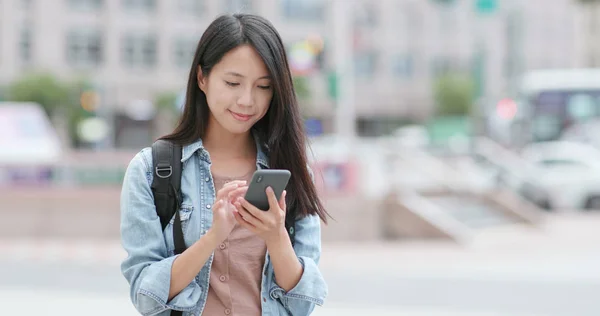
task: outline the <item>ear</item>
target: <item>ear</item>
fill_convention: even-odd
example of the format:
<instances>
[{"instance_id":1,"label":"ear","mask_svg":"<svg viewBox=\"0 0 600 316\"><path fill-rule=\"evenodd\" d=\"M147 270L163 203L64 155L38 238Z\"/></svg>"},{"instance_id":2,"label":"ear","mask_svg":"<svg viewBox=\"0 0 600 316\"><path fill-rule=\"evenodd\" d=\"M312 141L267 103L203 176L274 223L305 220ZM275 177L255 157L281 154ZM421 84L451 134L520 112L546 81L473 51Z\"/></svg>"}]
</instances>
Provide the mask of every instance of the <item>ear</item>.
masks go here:
<instances>
[{"instance_id":1,"label":"ear","mask_svg":"<svg viewBox=\"0 0 600 316\"><path fill-rule=\"evenodd\" d=\"M203 74L201 65L199 65L197 71L197 78L198 86L200 89L202 91L206 93L207 77Z\"/></svg>"}]
</instances>

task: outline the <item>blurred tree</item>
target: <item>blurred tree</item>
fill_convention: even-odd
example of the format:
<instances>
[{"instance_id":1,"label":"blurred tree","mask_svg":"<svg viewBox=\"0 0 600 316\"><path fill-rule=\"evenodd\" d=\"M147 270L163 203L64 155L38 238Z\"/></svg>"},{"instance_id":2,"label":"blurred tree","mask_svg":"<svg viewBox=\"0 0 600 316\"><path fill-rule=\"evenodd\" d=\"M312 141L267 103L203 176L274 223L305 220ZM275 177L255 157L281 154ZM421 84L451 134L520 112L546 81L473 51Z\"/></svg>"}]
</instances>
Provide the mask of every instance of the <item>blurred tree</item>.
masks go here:
<instances>
[{"instance_id":1,"label":"blurred tree","mask_svg":"<svg viewBox=\"0 0 600 316\"><path fill-rule=\"evenodd\" d=\"M446 5L454 4L457 1L453 0L433 0L433 2L435 2L439 4Z\"/></svg>"},{"instance_id":2,"label":"blurred tree","mask_svg":"<svg viewBox=\"0 0 600 316\"><path fill-rule=\"evenodd\" d=\"M310 99L311 97L311 93L309 85L308 80L305 76L294 76L293 79L293 83L297 97L300 101L305 101Z\"/></svg>"},{"instance_id":3,"label":"blurred tree","mask_svg":"<svg viewBox=\"0 0 600 316\"><path fill-rule=\"evenodd\" d=\"M96 116L96 107L98 106L97 93L89 79L83 78L78 78L68 84L68 92L69 100L61 110L66 118L68 123L68 131L71 142L75 147L79 147L84 143L79 139L78 130L79 126L82 121L87 118Z\"/></svg>"},{"instance_id":4,"label":"blurred tree","mask_svg":"<svg viewBox=\"0 0 600 316\"><path fill-rule=\"evenodd\" d=\"M7 93L9 100L21 102L35 102L40 104L45 110L48 115L52 116L57 109L67 106L69 99L69 94L67 86L62 82L50 74L44 73L35 73L25 75L9 85Z\"/></svg>"},{"instance_id":5,"label":"blurred tree","mask_svg":"<svg viewBox=\"0 0 600 316\"><path fill-rule=\"evenodd\" d=\"M434 85L434 95L437 106L437 114L444 116L456 116L467 115L470 113L474 99L474 86L473 81L469 76L458 73L448 73L438 77Z\"/></svg>"},{"instance_id":6,"label":"blurred tree","mask_svg":"<svg viewBox=\"0 0 600 316\"><path fill-rule=\"evenodd\" d=\"M176 125L181 115L180 110L177 103L177 93L169 91L164 91L157 94L154 99L154 104L156 109L155 130L156 136L161 136L172 131L172 130Z\"/></svg>"},{"instance_id":7,"label":"blurred tree","mask_svg":"<svg viewBox=\"0 0 600 316\"><path fill-rule=\"evenodd\" d=\"M310 105L312 96L307 76L293 76L293 83L296 94L300 108L301 114L306 117L306 116L310 116Z\"/></svg>"},{"instance_id":8,"label":"blurred tree","mask_svg":"<svg viewBox=\"0 0 600 316\"><path fill-rule=\"evenodd\" d=\"M156 107L157 111L168 111L169 113L179 115L179 109L176 103L177 101L177 93L168 91L169 92L163 92L159 93L155 96L154 103Z\"/></svg>"}]
</instances>

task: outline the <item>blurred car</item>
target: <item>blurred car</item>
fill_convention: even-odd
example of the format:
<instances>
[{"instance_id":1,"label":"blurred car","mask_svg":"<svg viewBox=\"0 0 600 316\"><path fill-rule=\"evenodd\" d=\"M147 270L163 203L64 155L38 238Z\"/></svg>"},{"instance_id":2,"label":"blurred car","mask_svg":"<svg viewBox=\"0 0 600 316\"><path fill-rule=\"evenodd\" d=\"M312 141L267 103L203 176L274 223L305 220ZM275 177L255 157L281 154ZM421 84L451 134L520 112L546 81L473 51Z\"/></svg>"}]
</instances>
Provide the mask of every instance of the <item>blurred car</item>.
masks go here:
<instances>
[{"instance_id":1,"label":"blurred car","mask_svg":"<svg viewBox=\"0 0 600 316\"><path fill-rule=\"evenodd\" d=\"M600 148L600 119L596 118L579 123L573 125L566 129L561 135L560 140L563 141L584 143Z\"/></svg>"},{"instance_id":2,"label":"blurred car","mask_svg":"<svg viewBox=\"0 0 600 316\"><path fill-rule=\"evenodd\" d=\"M491 139L484 137L476 137L472 139L472 145L469 154L459 159L455 165L460 171L464 178L468 178L482 190L499 189L497 188L507 189L517 193L525 180L524 175L528 173L533 166L516 152L497 143Z\"/></svg>"},{"instance_id":3,"label":"blurred car","mask_svg":"<svg viewBox=\"0 0 600 316\"><path fill-rule=\"evenodd\" d=\"M29 184L35 184L48 183L51 178L51 168L61 158L62 150L59 138L43 108L38 103L24 102L0 102L0 149L0 185Z\"/></svg>"},{"instance_id":4,"label":"blurred car","mask_svg":"<svg viewBox=\"0 0 600 316\"><path fill-rule=\"evenodd\" d=\"M520 189L521 195L542 207L548 209L561 209L565 210L586 209L600 209L600 150L590 145L574 142L555 141L535 143L522 150L522 156L535 166L524 175L524 182Z\"/></svg>"},{"instance_id":5,"label":"blurred car","mask_svg":"<svg viewBox=\"0 0 600 316\"><path fill-rule=\"evenodd\" d=\"M394 130L392 136L397 144L398 145L403 147L416 148L422 148L427 147L430 143L430 139L429 134L427 130L424 126L418 125L407 125Z\"/></svg>"}]
</instances>

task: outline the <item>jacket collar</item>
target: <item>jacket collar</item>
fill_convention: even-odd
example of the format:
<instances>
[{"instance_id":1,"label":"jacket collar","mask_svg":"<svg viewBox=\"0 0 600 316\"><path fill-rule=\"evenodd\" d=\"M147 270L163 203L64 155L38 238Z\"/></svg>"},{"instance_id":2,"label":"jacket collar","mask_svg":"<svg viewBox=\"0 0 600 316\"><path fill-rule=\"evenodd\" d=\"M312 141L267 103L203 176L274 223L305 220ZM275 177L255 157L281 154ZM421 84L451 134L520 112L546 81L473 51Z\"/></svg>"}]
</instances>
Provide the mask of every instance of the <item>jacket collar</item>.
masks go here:
<instances>
[{"instance_id":1,"label":"jacket collar","mask_svg":"<svg viewBox=\"0 0 600 316\"><path fill-rule=\"evenodd\" d=\"M182 157L181 162L183 163L193 156L197 151L200 151L200 156L208 162L210 162L208 151L204 148L202 139L198 139L198 140L190 144L186 145L182 148ZM252 128L252 134L255 141L257 151L256 164L262 168L269 168L267 150L268 152L268 147L261 141L259 136L257 132Z\"/></svg>"}]
</instances>

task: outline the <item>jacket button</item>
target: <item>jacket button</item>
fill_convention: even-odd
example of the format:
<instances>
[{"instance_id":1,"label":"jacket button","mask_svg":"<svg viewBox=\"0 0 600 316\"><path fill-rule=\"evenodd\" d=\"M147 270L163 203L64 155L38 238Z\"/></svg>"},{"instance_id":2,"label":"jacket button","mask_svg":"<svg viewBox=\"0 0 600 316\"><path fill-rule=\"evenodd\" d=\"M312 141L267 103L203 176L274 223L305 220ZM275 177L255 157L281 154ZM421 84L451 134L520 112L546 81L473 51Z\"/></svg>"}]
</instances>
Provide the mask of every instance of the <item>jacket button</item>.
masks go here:
<instances>
[{"instance_id":1,"label":"jacket button","mask_svg":"<svg viewBox=\"0 0 600 316\"><path fill-rule=\"evenodd\" d=\"M230 315L231 314L231 310L229 309L225 309L225 311L224 311L226 315Z\"/></svg>"},{"instance_id":2,"label":"jacket button","mask_svg":"<svg viewBox=\"0 0 600 316\"><path fill-rule=\"evenodd\" d=\"M222 251L223 250L226 248L226 244L225 243L221 243L219 247Z\"/></svg>"},{"instance_id":3,"label":"jacket button","mask_svg":"<svg viewBox=\"0 0 600 316\"><path fill-rule=\"evenodd\" d=\"M208 178L207 176L205 179L206 182L209 182L210 180L209 176Z\"/></svg>"},{"instance_id":4,"label":"jacket button","mask_svg":"<svg viewBox=\"0 0 600 316\"><path fill-rule=\"evenodd\" d=\"M224 275L221 275L219 278L219 279L221 282L225 282L227 279L228 278Z\"/></svg>"},{"instance_id":5,"label":"jacket button","mask_svg":"<svg viewBox=\"0 0 600 316\"><path fill-rule=\"evenodd\" d=\"M210 203L209 205L208 203L206 206L207 209L210 209L211 207Z\"/></svg>"}]
</instances>

